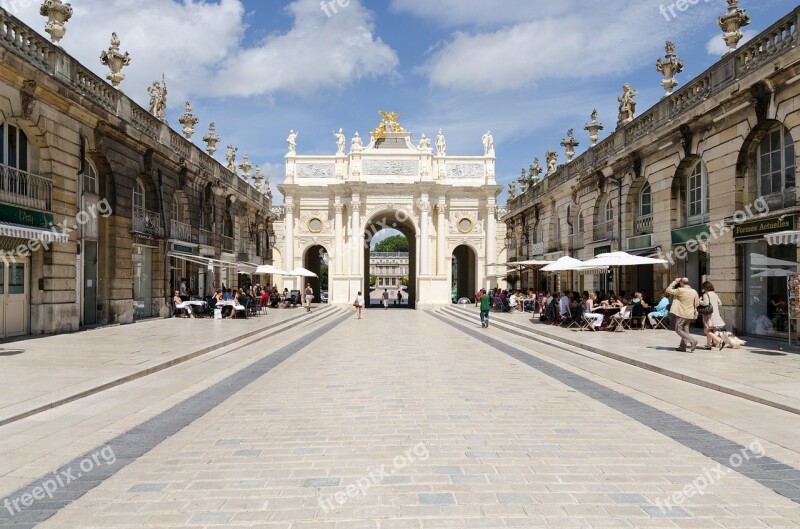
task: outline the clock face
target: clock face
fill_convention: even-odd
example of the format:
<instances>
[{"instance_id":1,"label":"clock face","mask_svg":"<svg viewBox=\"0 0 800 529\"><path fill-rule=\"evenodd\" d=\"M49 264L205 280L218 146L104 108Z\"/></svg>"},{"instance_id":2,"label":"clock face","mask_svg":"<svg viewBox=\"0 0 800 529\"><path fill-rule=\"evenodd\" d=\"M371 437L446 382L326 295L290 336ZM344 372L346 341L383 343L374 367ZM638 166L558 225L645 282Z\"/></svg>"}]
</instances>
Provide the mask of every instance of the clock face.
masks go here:
<instances>
[{"instance_id":1,"label":"clock face","mask_svg":"<svg viewBox=\"0 0 800 529\"><path fill-rule=\"evenodd\" d=\"M307 224L308 230L313 233L318 233L322 231L324 224L320 218L314 217L309 220Z\"/></svg>"},{"instance_id":2,"label":"clock face","mask_svg":"<svg viewBox=\"0 0 800 529\"><path fill-rule=\"evenodd\" d=\"M472 232L473 224L471 219L465 217L459 220L458 224L458 228L461 233L467 233Z\"/></svg>"}]
</instances>

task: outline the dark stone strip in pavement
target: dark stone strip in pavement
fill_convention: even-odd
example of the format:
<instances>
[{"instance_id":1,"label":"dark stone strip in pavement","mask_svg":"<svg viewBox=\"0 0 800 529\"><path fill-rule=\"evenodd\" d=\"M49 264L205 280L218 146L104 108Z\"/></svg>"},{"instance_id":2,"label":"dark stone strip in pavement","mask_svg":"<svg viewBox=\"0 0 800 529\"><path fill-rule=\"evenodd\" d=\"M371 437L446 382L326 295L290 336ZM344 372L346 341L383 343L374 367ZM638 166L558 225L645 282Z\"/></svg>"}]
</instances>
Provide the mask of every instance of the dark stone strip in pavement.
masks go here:
<instances>
[{"instance_id":1,"label":"dark stone strip in pavement","mask_svg":"<svg viewBox=\"0 0 800 529\"><path fill-rule=\"evenodd\" d=\"M297 340L235 373L193 396L111 440L107 443L76 458L52 473L44 476L10 494L0 502L0 529L30 529L51 517L64 507L75 501L188 425L206 414L229 398L329 332L351 315L344 314L315 331L299 336Z\"/></svg>"},{"instance_id":2,"label":"dark stone strip in pavement","mask_svg":"<svg viewBox=\"0 0 800 529\"><path fill-rule=\"evenodd\" d=\"M443 322L552 378L664 435L734 471L753 480L796 503L800 503L800 471L767 456L651 406L549 362L522 350L495 339L483 332L469 328L431 311L431 315ZM707 478L706 471L713 478L718 477L713 469L703 469L698 478ZM722 469L724 473L730 472Z\"/></svg>"}]
</instances>

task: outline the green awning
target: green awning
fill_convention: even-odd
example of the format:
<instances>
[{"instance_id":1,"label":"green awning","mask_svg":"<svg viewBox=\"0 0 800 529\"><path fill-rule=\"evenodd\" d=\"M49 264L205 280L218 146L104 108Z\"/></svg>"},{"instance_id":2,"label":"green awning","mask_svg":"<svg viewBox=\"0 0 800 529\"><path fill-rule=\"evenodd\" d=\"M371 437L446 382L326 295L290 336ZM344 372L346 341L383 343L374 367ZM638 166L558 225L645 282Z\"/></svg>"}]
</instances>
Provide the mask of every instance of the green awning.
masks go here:
<instances>
[{"instance_id":1,"label":"green awning","mask_svg":"<svg viewBox=\"0 0 800 529\"><path fill-rule=\"evenodd\" d=\"M677 229L671 232L673 245L681 245L691 240L695 240L699 236L704 234L706 239L710 238L710 225L706 224L693 226Z\"/></svg>"}]
</instances>

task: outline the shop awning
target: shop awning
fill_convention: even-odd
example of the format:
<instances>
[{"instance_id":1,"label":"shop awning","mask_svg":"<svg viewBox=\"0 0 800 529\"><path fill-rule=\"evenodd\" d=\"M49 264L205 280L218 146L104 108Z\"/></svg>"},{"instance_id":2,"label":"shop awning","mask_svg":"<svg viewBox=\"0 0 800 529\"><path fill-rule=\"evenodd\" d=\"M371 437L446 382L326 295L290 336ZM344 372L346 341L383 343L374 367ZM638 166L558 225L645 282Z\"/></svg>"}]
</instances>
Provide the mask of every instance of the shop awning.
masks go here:
<instances>
[{"instance_id":1,"label":"shop awning","mask_svg":"<svg viewBox=\"0 0 800 529\"><path fill-rule=\"evenodd\" d=\"M792 230L786 231L763 235L769 245L793 245L800 244L800 230Z\"/></svg>"},{"instance_id":2,"label":"shop awning","mask_svg":"<svg viewBox=\"0 0 800 529\"><path fill-rule=\"evenodd\" d=\"M170 251L168 253L168 257L177 259L207 267L219 267L236 269L238 263L222 261L202 256L187 254L180 252Z\"/></svg>"},{"instance_id":3,"label":"shop awning","mask_svg":"<svg viewBox=\"0 0 800 529\"><path fill-rule=\"evenodd\" d=\"M5 222L0 222L0 237L8 237L20 239L40 241L50 243L69 243L69 235L48 229L29 226Z\"/></svg>"}]
</instances>

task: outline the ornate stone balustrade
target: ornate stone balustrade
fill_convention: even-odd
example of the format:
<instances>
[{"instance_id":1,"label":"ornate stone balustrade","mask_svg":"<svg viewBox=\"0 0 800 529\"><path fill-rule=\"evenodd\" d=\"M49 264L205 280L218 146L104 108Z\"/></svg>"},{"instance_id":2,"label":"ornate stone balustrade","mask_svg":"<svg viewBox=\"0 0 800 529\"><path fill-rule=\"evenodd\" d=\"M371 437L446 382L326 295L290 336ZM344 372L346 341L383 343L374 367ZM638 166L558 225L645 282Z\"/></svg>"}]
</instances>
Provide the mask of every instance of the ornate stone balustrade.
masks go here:
<instances>
[{"instance_id":1,"label":"ornate stone balustrade","mask_svg":"<svg viewBox=\"0 0 800 529\"><path fill-rule=\"evenodd\" d=\"M285 217L285 207L283 206L274 206L271 208L271 212L272 216L279 220L286 218Z\"/></svg>"}]
</instances>

